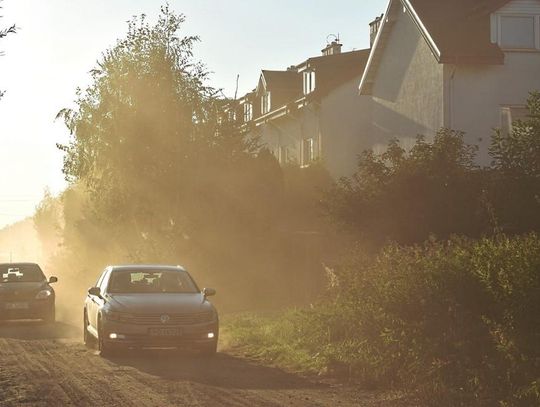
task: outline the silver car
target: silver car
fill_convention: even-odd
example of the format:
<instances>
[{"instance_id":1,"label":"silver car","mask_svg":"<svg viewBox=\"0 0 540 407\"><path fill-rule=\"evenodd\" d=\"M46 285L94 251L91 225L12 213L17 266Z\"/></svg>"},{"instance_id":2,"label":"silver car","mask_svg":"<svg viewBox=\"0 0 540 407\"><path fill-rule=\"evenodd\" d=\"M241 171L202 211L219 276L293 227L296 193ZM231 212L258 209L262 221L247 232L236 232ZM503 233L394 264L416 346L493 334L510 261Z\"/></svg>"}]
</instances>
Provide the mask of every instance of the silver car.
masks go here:
<instances>
[{"instance_id":1,"label":"silver car","mask_svg":"<svg viewBox=\"0 0 540 407\"><path fill-rule=\"evenodd\" d=\"M98 280L95 287L90 288L84 304L84 341L89 347L96 342L102 355L106 356L121 348L164 347L184 347L195 348L208 356L216 353L219 331L218 315L215 308L208 300L209 296L215 295L215 290L208 288L201 290L186 270L179 266L133 265L123 266L110 266L105 269Z\"/></svg>"}]
</instances>

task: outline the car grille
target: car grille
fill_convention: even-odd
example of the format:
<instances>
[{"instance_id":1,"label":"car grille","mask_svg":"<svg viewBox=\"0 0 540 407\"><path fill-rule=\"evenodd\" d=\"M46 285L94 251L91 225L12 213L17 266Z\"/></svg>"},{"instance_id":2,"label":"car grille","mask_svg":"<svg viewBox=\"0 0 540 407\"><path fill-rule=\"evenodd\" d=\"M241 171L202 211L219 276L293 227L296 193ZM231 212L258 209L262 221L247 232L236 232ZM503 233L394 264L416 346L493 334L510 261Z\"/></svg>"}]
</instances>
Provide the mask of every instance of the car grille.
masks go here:
<instances>
[{"instance_id":1,"label":"car grille","mask_svg":"<svg viewBox=\"0 0 540 407\"><path fill-rule=\"evenodd\" d=\"M128 324L143 325L193 325L212 321L213 316L212 312L200 312L196 313L174 314L147 314L143 315L127 314L119 314L115 317L115 321ZM162 320L162 316L166 315L170 318L164 322Z\"/></svg>"},{"instance_id":2,"label":"car grille","mask_svg":"<svg viewBox=\"0 0 540 407\"><path fill-rule=\"evenodd\" d=\"M34 300L37 294L37 291L24 291L20 290L22 291L16 292L11 291L0 293L0 302L3 301L9 302L10 301L29 301Z\"/></svg>"}]
</instances>

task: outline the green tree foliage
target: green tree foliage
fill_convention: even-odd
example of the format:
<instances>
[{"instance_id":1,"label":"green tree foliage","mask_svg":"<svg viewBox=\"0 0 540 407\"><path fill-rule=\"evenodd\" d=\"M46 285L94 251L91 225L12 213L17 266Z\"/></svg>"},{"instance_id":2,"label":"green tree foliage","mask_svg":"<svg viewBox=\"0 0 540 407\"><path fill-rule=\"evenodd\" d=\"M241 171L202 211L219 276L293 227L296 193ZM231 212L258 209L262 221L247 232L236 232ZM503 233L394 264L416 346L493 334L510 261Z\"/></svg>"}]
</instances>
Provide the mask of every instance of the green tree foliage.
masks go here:
<instances>
[{"instance_id":1,"label":"green tree foliage","mask_svg":"<svg viewBox=\"0 0 540 407\"><path fill-rule=\"evenodd\" d=\"M129 254L135 260L171 260L192 245L193 238L208 233L208 228L226 228L232 215L229 210L254 211L254 199L244 202L234 201L239 189L253 187L255 177L264 182L264 174L255 174L250 166L265 159L254 156L256 146L244 137L233 124L221 119L221 105L214 90L205 85L207 74L202 65L194 61L192 50L197 37L181 37L177 35L185 18L164 7L157 23L151 26L142 15L129 23L127 36L105 53L92 73L92 83L86 91L79 93L76 110L64 110L59 113L65 120L73 136L69 144L58 147L65 152L64 173L71 184L81 186L87 198L83 224L89 223L117 247L118 251ZM241 185L234 184L237 174L248 174L250 179Z\"/></svg>"},{"instance_id":2,"label":"green tree foliage","mask_svg":"<svg viewBox=\"0 0 540 407\"><path fill-rule=\"evenodd\" d=\"M36 208L33 218L33 223L46 256L53 256L56 250L59 242L59 237L61 230L61 226L60 222L62 217L60 200L52 195L48 189L45 191L42 199Z\"/></svg>"},{"instance_id":3,"label":"green tree foliage","mask_svg":"<svg viewBox=\"0 0 540 407\"><path fill-rule=\"evenodd\" d=\"M6 28L0 28L0 39L4 38L5 37L10 34L12 34L16 32L16 26L14 25L11 26ZM4 93L3 91L0 91L0 99L3 97ZM2 55L1 51L0 54L1 55ZM2 8L1 6L0 9ZM1 15L0 17L1 19Z\"/></svg>"},{"instance_id":4,"label":"green tree foliage","mask_svg":"<svg viewBox=\"0 0 540 407\"><path fill-rule=\"evenodd\" d=\"M509 135L500 130L496 131L493 137L490 152L494 160L493 163L494 168L509 176L516 177L528 177L540 179L540 92L532 92L528 100L529 117L525 120L519 120L513 123L512 130Z\"/></svg>"},{"instance_id":5,"label":"green tree foliage","mask_svg":"<svg viewBox=\"0 0 540 407\"><path fill-rule=\"evenodd\" d=\"M517 233L533 230L540 231L540 92L532 92L528 100L529 116L526 120L519 120L514 123L510 134L500 131L496 131L493 137L490 152L493 158L492 171L489 189L490 193L490 199L495 207L500 228L508 232Z\"/></svg>"},{"instance_id":6,"label":"green tree foliage","mask_svg":"<svg viewBox=\"0 0 540 407\"><path fill-rule=\"evenodd\" d=\"M368 150L359 156L357 172L351 177L340 180L326 197L324 204L327 211L338 222L364 238L381 243L388 239L401 243L411 243L423 241L433 234L443 239L456 232L476 236L486 228L487 222L483 215L481 195L482 172L474 163L478 147L465 144L462 133L442 128L431 142L427 142L424 137L419 136L413 148L407 153L395 139L389 143L387 151L379 156Z\"/></svg>"}]
</instances>

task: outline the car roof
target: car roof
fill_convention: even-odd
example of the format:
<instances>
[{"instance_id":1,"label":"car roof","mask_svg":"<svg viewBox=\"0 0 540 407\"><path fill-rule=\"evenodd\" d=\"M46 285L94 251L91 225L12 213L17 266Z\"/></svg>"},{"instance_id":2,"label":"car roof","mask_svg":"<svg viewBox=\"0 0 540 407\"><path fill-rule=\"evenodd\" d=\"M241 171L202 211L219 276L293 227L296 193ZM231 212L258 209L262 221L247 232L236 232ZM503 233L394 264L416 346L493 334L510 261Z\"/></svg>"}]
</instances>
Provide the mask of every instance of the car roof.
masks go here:
<instances>
[{"instance_id":1,"label":"car roof","mask_svg":"<svg viewBox=\"0 0 540 407\"><path fill-rule=\"evenodd\" d=\"M16 262L11 263L0 263L0 266L38 266L38 267L40 266L36 263L26 262Z\"/></svg>"},{"instance_id":2,"label":"car roof","mask_svg":"<svg viewBox=\"0 0 540 407\"><path fill-rule=\"evenodd\" d=\"M131 270L160 270L181 271L187 271L184 267L177 265L176 266L172 265L163 265L141 264L134 264L130 265L112 265L107 267L112 271Z\"/></svg>"}]
</instances>

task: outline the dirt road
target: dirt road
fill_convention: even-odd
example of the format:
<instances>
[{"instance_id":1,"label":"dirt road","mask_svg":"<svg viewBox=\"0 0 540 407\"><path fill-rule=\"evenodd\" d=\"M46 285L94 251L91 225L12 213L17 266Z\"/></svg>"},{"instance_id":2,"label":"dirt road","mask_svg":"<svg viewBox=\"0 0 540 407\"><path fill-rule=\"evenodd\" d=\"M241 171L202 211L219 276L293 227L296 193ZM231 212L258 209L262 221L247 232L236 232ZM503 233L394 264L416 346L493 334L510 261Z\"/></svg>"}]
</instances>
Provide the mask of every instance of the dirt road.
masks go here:
<instances>
[{"instance_id":1,"label":"dirt road","mask_svg":"<svg viewBox=\"0 0 540 407\"><path fill-rule=\"evenodd\" d=\"M359 391L353 388L308 379L274 368L262 366L256 362L234 354L221 351L215 358L207 359L191 354L163 350L157 351L146 351L137 355L128 353L119 358L104 359L95 351L86 349L81 342L79 329L63 323L48 326L34 323L2 323L0 327L0 406L193 406L197 407L244 406L248 407L267 406L400 406L407 405L395 397Z\"/></svg>"}]
</instances>

